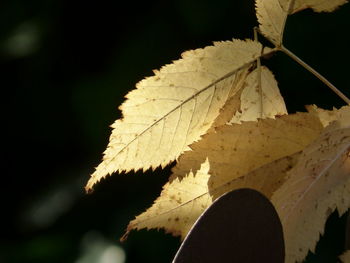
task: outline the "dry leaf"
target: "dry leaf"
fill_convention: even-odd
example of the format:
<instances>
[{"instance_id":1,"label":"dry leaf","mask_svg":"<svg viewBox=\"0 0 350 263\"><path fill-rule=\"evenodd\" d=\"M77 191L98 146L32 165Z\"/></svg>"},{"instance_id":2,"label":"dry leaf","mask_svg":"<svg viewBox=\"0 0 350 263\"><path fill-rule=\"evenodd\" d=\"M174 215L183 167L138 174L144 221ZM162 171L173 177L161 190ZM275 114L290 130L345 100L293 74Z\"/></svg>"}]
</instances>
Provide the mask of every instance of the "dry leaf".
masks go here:
<instances>
[{"instance_id":1,"label":"dry leaf","mask_svg":"<svg viewBox=\"0 0 350 263\"><path fill-rule=\"evenodd\" d=\"M220 110L219 114L213 123L211 127L207 132L208 133L215 132L215 128L227 124L233 117L236 113L237 112L241 110L241 95L243 90L245 89L246 81L247 76L250 75L249 69L247 68L246 70L242 70L238 72L237 71L237 75L235 83L233 85L237 88L234 92L229 98L224 105Z\"/></svg>"},{"instance_id":2,"label":"dry leaf","mask_svg":"<svg viewBox=\"0 0 350 263\"><path fill-rule=\"evenodd\" d=\"M277 83L273 74L267 67L262 66L260 73L258 68L256 69L248 75L245 81L245 87L242 91L240 99L240 110L236 111L230 122L233 123L239 123L243 121L254 121L258 118L274 118L281 115L287 114L287 110L285 105L284 100L280 93ZM262 95L260 94L259 85L259 74L261 78L261 89Z\"/></svg>"},{"instance_id":3,"label":"dry leaf","mask_svg":"<svg viewBox=\"0 0 350 263\"><path fill-rule=\"evenodd\" d=\"M205 161L195 175L191 171L185 178L175 178L164 186L160 197L156 200L154 205L146 212L138 217L129 224L126 234L122 237L122 241L126 239L130 231L134 229L150 228L163 228L169 233L184 238L200 215L220 196L230 191L243 188L251 188L259 191L269 198L285 181L286 172L295 164L300 153L282 158L267 164L243 176L234 179L214 189L209 189L208 184L211 175L208 174L209 170L209 160ZM182 199L188 201L183 203ZM177 191L177 195L173 194Z\"/></svg>"},{"instance_id":4,"label":"dry leaf","mask_svg":"<svg viewBox=\"0 0 350 263\"><path fill-rule=\"evenodd\" d=\"M260 118L274 118L277 116L288 114L283 98L280 93L277 83L273 74L267 67L262 66L260 72L258 68L249 73L247 70L240 72L239 82L235 85L239 91L228 100L220 111L220 113L211 128L207 133L214 132L215 128L230 123L240 123L243 121L254 121ZM261 91L259 85L258 74L261 74Z\"/></svg>"},{"instance_id":5,"label":"dry leaf","mask_svg":"<svg viewBox=\"0 0 350 263\"><path fill-rule=\"evenodd\" d=\"M186 52L182 55L182 59L176 61L172 64L162 67L159 71L155 71L155 76L147 78L138 83L136 89L128 93L125 101L120 108L124 118L117 121L112 125L113 129L107 149L104 153L103 161L92 175L86 187L87 190L91 190L92 186L102 178L115 172L154 168L165 165L174 160L183 152L189 149L188 145L199 139L211 126L225 103L237 90L233 83L237 82L236 73L253 63L262 54L262 46L259 42L234 40L235 41L217 42L212 46Z\"/></svg>"},{"instance_id":6,"label":"dry leaf","mask_svg":"<svg viewBox=\"0 0 350 263\"><path fill-rule=\"evenodd\" d=\"M173 234L175 236L185 237L195 221L204 210L212 203L212 199L208 194L209 190L207 185L210 175L208 174L209 168L209 163L207 159L206 161L202 163L200 168L195 175L191 170L185 178L175 178L164 186L160 196L155 202L153 206L130 222L127 228L127 231L122 238L122 241L126 239L130 231L134 229L141 229L145 228L149 229L156 228L164 228L166 232Z\"/></svg>"},{"instance_id":7,"label":"dry leaf","mask_svg":"<svg viewBox=\"0 0 350 263\"><path fill-rule=\"evenodd\" d=\"M187 152L180 157L178 165L174 167L170 182L165 185L160 197L155 202L153 206L130 223L127 232L133 229L150 228L165 228L167 232L184 237L200 214L218 197L225 192L245 184L246 186L255 187L270 193L283 182L283 178L277 173L273 173L273 177L267 178L268 171L287 171L293 163L294 158L289 156L300 151L320 134L323 127L315 114L309 113L300 113L292 115L288 115L275 119L264 119L257 122L245 122L241 125L237 124L222 126L216 129L216 133L206 134L202 140L192 145L193 151ZM260 171L258 177L253 170L275 161L277 162L266 167L266 171ZM270 185L265 185L264 180L275 182ZM243 179L249 172L253 174L247 179ZM277 161L283 157L287 158Z\"/></svg>"},{"instance_id":8,"label":"dry leaf","mask_svg":"<svg viewBox=\"0 0 350 263\"><path fill-rule=\"evenodd\" d=\"M260 23L259 28L263 35L272 41L276 46L280 46L282 44L284 29L287 17L290 14L292 14L307 8L311 8L317 12L332 12L338 7L348 2L345 0L278 0L256 0L256 12L259 23Z\"/></svg>"},{"instance_id":9,"label":"dry leaf","mask_svg":"<svg viewBox=\"0 0 350 263\"><path fill-rule=\"evenodd\" d=\"M259 29L262 34L271 41L277 46L281 45L282 41L283 33L286 20L288 13L288 5L287 8L284 0L256 0L256 13L259 24Z\"/></svg>"},{"instance_id":10,"label":"dry leaf","mask_svg":"<svg viewBox=\"0 0 350 263\"><path fill-rule=\"evenodd\" d=\"M269 199L275 191L285 182L287 173L295 164L301 152L299 152L292 155L284 157L264 165L244 175L224 183L216 188L211 190L209 193L212 197L213 201L222 195L230 191L238 189L247 188L254 189L262 193ZM212 178L209 180L220 180L220 178Z\"/></svg>"},{"instance_id":11,"label":"dry leaf","mask_svg":"<svg viewBox=\"0 0 350 263\"><path fill-rule=\"evenodd\" d=\"M349 105L341 107L340 109L326 110L316 107L318 106L313 105L312 106L308 106L306 107L309 112L312 112L318 116L321 122L324 127L328 126L331 122L343 119L350 118L349 113L350 115L350 107Z\"/></svg>"},{"instance_id":12,"label":"dry leaf","mask_svg":"<svg viewBox=\"0 0 350 263\"><path fill-rule=\"evenodd\" d=\"M345 252L339 257L342 263L350 263L350 250L348 250Z\"/></svg>"},{"instance_id":13,"label":"dry leaf","mask_svg":"<svg viewBox=\"0 0 350 263\"><path fill-rule=\"evenodd\" d=\"M348 0L255 0L260 32L275 45L274 50L264 47L257 41L244 41L236 40L216 43L212 46L185 52L181 59L163 67L152 76L139 82L134 89L126 95L126 100L120 107L123 117L112 125L113 130L102 161L87 183L86 190L91 190L94 184L109 174L116 172L163 167L175 160L180 161L173 169L173 173L160 196L149 209L129 223L125 236L133 229L152 228L164 228L167 232L185 237L199 216L216 199L226 192L241 188L252 188L261 192L273 202L282 222L286 247L286 263L303 260L309 249L313 250L329 214L337 208L341 215L350 207L350 106L328 112L311 105L308 112L282 116L288 112L273 75L265 66L261 67L258 59L266 55L281 50L298 61L282 44L285 25L288 15L310 8L317 12L331 12ZM347 252L341 259L349 262Z\"/></svg>"},{"instance_id":14,"label":"dry leaf","mask_svg":"<svg viewBox=\"0 0 350 263\"><path fill-rule=\"evenodd\" d=\"M348 2L347 0L295 0L295 2L292 10L291 13L295 13L300 11L304 9L310 8L314 10L316 12L331 12L333 11L342 5Z\"/></svg>"},{"instance_id":15,"label":"dry leaf","mask_svg":"<svg viewBox=\"0 0 350 263\"><path fill-rule=\"evenodd\" d=\"M337 208L340 214L344 213L350 206L350 110L347 106L348 113L343 115L338 121L332 122L325 128L320 137L307 147L304 150L297 163L288 174L288 178L281 188L277 190L271 199L281 219L284 233L286 249L286 262L289 263L302 260L307 254L309 249L313 250L319 238L319 234L323 232L324 225L328 216Z\"/></svg>"}]
</instances>

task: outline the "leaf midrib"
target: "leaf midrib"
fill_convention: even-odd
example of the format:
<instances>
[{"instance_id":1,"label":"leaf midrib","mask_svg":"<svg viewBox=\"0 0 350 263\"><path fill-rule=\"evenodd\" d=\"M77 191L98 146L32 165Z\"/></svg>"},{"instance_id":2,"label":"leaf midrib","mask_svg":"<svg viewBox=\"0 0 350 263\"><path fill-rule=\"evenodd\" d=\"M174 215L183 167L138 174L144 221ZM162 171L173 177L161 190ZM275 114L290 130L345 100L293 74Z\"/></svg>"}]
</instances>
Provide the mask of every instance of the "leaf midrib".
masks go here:
<instances>
[{"instance_id":1,"label":"leaf midrib","mask_svg":"<svg viewBox=\"0 0 350 263\"><path fill-rule=\"evenodd\" d=\"M130 141L121 149L119 151L115 156L108 160L109 161L105 164L107 165L115 160L119 154L129 147L129 145L130 145L149 130L172 113L181 107L185 104L193 99L203 92L207 90L222 81L228 78L233 75L238 71L250 65L255 62L257 58L275 53L276 51L277 50L272 50L268 52L267 53L258 55L257 57L253 59L248 62L224 75L205 87L189 97L160 118L158 119L149 126L146 128Z\"/></svg>"}]
</instances>

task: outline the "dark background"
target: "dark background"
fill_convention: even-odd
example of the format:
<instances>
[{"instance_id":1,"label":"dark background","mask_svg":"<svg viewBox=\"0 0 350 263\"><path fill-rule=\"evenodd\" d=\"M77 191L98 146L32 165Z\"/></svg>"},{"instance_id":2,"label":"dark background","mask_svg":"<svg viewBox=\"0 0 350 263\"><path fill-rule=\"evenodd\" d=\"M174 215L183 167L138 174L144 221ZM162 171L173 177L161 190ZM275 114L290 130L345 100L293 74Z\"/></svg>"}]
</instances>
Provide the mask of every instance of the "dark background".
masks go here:
<instances>
[{"instance_id":1,"label":"dark background","mask_svg":"<svg viewBox=\"0 0 350 263\"><path fill-rule=\"evenodd\" d=\"M112 176L100 183L93 194L86 195L83 188L90 175L101 159L111 131L109 125L121 115L117 107L124 101L123 96L144 77L152 74L152 70L179 58L182 51L211 45L212 41L229 40L233 38L251 38L256 21L253 0L228 1L191 0L139 2L127 1L121 5L119 1L7 0L0 3L0 76L3 124L2 148L1 199L2 204L0 246L0 262L36 262L118 263L115 255L126 255L126 262L170 262L180 244L179 239L157 231L146 231L132 232L128 240L121 245L118 240L128 223L133 217L146 209L159 194L169 175L170 168L160 171ZM286 30L285 45L323 74L349 97L349 68L350 54L349 50L350 4L331 14L315 14L307 10L290 17ZM343 105L342 101L314 77L281 53L266 62L274 72L290 112L303 111L306 104L314 104L329 109ZM335 256L342 252L344 243L345 216L339 219L335 212L327 224L326 236L322 240L316 256L309 255L307 262L336 262Z\"/></svg>"}]
</instances>

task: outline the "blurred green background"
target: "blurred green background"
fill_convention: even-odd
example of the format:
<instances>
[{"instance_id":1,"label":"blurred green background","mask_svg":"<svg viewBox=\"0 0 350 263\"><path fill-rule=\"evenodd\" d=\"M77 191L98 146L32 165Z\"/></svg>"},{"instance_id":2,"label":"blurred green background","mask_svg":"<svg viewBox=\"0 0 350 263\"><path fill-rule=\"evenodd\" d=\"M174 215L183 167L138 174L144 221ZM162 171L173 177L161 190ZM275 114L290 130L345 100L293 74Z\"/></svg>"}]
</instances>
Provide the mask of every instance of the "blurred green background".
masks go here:
<instances>
[{"instance_id":1,"label":"blurred green background","mask_svg":"<svg viewBox=\"0 0 350 263\"><path fill-rule=\"evenodd\" d=\"M179 58L182 51L211 45L212 41L227 40L234 38L251 38L256 21L253 0L226 1L193 0L128 2L112 1L16 0L2 0L0 6L0 53L2 102L5 135L2 145L2 229L0 237L0 262L11 263L73 262L77 263L170 262L180 244L179 239L157 231L132 232L128 240L122 244L118 241L132 217L146 209L159 194L170 173L170 168L160 171L112 176L100 183L93 194L86 195L83 188L90 175L101 159L111 131L109 125L121 115L117 107L123 102L124 95L136 85L143 77L152 75L152 70ZM285 40L285 45L314 67L350 97L349 52L350 4L331 14L315 14L308 10L292 16L288 21ZM329 109L343 105L342 101L319 81L282 54L278 54L265 63L274 71L290 112L303 111L305 104L314 104ZM336 262L336 257L343 249L344 243L345 215L340 220L335 212L327 224L326 236L322 240L316 256L310 254L307 262Z\"/></svg>"}]
</instances>

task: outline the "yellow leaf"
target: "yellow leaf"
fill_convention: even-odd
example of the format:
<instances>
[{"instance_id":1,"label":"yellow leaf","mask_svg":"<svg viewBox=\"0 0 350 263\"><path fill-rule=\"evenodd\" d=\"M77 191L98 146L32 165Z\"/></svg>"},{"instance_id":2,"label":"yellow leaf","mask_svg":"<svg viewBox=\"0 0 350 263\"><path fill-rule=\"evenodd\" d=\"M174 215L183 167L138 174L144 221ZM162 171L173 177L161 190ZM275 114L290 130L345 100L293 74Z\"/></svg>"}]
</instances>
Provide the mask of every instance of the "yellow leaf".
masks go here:
<instances>
[{"instance_id":1,"label":"yellow leaf","mask_svg":"<svg viewBox=\"0 0 350 263\"><path fill-rule=\"evenodd\" d=\"M241 93L240 102L240 110L236 111L232 119L231 118L231 123L239 123L243 121L254 121L260 118L274 118L281 115L287 114L287 110L283 99L280 93L277 83L273 74L267 67L261 66L261 72L259 72L259 69L256 69L248 75L245 81L245 87ZM262 95L260 94L258 77L259 79L259 73L261 78L261 89Z\"/></svg>"},{"instance_id":2,"label":"yellow leaf","mask_svg":"<svg viewBox=\"0 0 350 263\"><path fill-rule=\"evenodd\" d=\"M214 200L224 194L228 192L236 189L249 188L254 189L264 194L269 199L275 191L285 182L287 173L295 164L300 154L300 152L294 154L287 156L281 158L266 164L244 175L229 181L210 191L210 193ZM210 180L222 180L219 178L214 178Z\"/></svg>"},{"instance_id":3,"label":"yellow leaf","mask_svg":"<svg viewBox=\"0 0 350 263\"><path fill-rule=\"evenodd\" d=\"M207 132L219 114L220 110L229 98L229 94L232 96L238 91L233 84L237 82L236 76L238 71L250 66L262 53L262 46L259 42L234 40L223 42L216 42L213 46L185 52L181 59L163 67L159 71L155 71L155 76L144 79L137 84L135 89L126 95L127 100L120 106L124 118L116 121L112 126L113 130L102 163L98 166L87 184L86 189L90 191L94 184L107 175L116 172L154 168L166 165L177 158L180 154L189 149L188 145L200 139L200 136Z\"/></svg>"},{"instance_id":4,"label":"yellow leaf","mask_svg":"<svg viewBox=\"0 0 350 263\"><path fill-rule=\"evenodd\" d=\"M156 228L164 228L166 232L173 234L175 236L185 236L201 213L212 203L212 199L208 194L209 191L207 183L210 176L208 173L209 169L209 162L207 160L202 163L200 168L195 175L192 171L187 174L185 178L173 177L163 188L163 190L153 206L129 223L126 234L122 238L122 240L126 239L130 231L134 229L141 229L145 228L149 229Z\"/></svg>"},{"instance_id":5,"label":"yellow leaf","mask_svg":"<svg viewBox=\"0 0 350 263\"><path fill-rule=\"evenodd\" d=\"M244 70L239 71L241 72L237 72L237 75L235 83L233 84L236 88L237 90L233 95L229 96L229 98L224 105L220 110L219 114L215 120L211 127L207 132L208 133L215 132L215 128L226 124L231 121L233 117L236 113L237 112L241 110L241 96L242 92L245 88L246 82L245 82L248 75L250 74L248 69Z\"/></svg>"},{"instance_id":6,"label":"yellow leaf","mask_svg":"<svg viewBox=\"0 0 350 263\"><path fill-rule=\"evenodd\" d=\"M327 110L321 109L314 105L306 107L309 112L312 112L318 116L321 122L324 127L328 126L331 122L344 119L350 119L350 106L348 105L343 107L339 109Z\"/></svg>"},{"instance_id":7,"label":"yellow leaf","mask_svg":"<svg viewBox=\"0 0 350 263\"><path fill-rule=\"evenodd\" d=\"M271 199L281 219L284 233L286 250L286 262L289 263L302 260L307 254L309 249L313 250L320 235L323 231L324 225L329 214L337 208L340 214L344 213L350 206L350 110L347 106L348 114L343 115L339 120L331 123L314 142L304 149L297 163L288 174L288 178L281 188L277 190Z\"/></svg>"},{"instance_id":8,"label":"yellow leaf","mask_svg":"<svg viewBox=\"0 0 350 263\"><path fill-rule=\"evenodd\" d=\"M282 42L283 33L286 20L288 13L288 6L284 3L287 1L281 0L256 0L256 13L259 24L259 29L262 34L276 45L279 46Z\"/></svg>"},{"instance_id":9,"label":"yellow leaf","mask_svg":"<svg viewBox=\"0 0 350 263\"><path fill-rule=\"evenodd\" d=\"M342 263L350 263L350 250L348 250L345 252L339 257L341 259Z\"/></svg>"},{"instance_id":10,"label":"yellow leaf","mask_svg":"<svg viewBox=\"0 0 350 263\"><path fill-rule=\"evenodd\" d=\"M288 15L292 14L307 8L311 8L317 12L332 12L338 7L348 2L345 0L279 0L256 0L256 12L259 23L260 23L259 28L263 35L272 41L275 45L280 46L282 43L283 34L286 21Z\"/></svg>"},{"instance_id":11,"label":"yellow leaf","mask_svg":"<svg viewBox=\"0 0 350 263\"><path fill-rule=\"evenodd\" d=\"M240 81L235 84L238 90L225 104L221 110L219 115L208 132L209 133L214 131L218 127L230 123L240 123L243 121L255 121L259 118L274 118L277 116L288 114L283 97L281 95L276 81L273 74L268 68L263 66L260 73L258 68L249 73L247 70L240 72L241 76L237 79ZM258 74L261 74L261 90L260 92L258 81Z\"/></svg>"},{"instance_id":12,"label":"yellow leaf","mask_svg":"<svg viewBox=\"0 0 350 263\"><path fill-rule=\"evenodd\" d=\"M187 152L180 157L179 162L173 169L173 174L163 190L160 197L156 200L153 206L130 222L127 233L133 229L150 228L165 228L167 232L184 237L201 213L218 197L224 193L242 186L256 188L270 195L283 182L284 174L291 166L295 159L289 156L300 151L314 139L318 136L323 128L316 115L311 113L299 113L291 115L287 115L274 119L264 119L254 122L244 122L240 124L227 125L217 128L215 133L205 135L202 140L190 146L194 150ZM257 172L253 171L267 164L264 170ZM252 174L247 176L248 172Z\"/></svg>"},{"instance_id":13,"label":"yellow leaf","mask_svg":"<svg viewBox=\"0 0 350 263\"><path fill-rule=\"evenodd\" d=\"M291 13L295 13L300 11L304 9L310 8L314 10L316 12L331 12L333 11L342 5L348 2L347 0L320 0L295 0L294 6L291 12Z\"/></svg>"}]
</instances>

